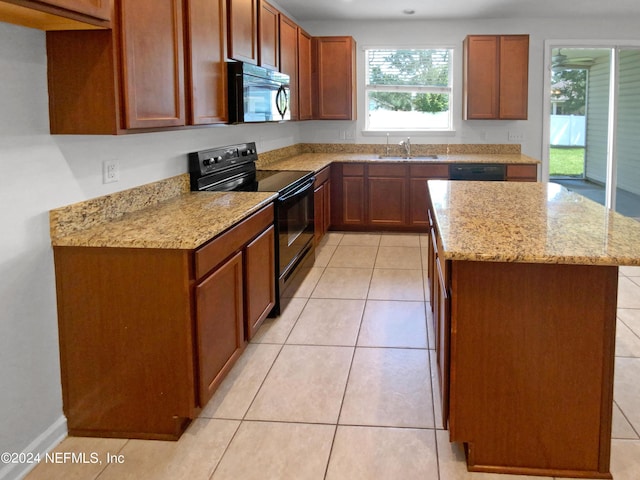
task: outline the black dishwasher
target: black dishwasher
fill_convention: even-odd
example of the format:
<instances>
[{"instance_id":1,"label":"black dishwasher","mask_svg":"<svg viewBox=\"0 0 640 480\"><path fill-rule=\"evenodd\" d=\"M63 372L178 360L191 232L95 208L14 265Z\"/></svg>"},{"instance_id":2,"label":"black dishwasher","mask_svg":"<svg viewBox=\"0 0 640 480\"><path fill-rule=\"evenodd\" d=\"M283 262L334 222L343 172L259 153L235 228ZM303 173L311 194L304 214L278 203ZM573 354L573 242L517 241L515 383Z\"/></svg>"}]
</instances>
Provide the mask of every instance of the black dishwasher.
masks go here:
<instances>
[{"instance_id":1,"label":"black dishwasher","mask_svg":"<svg viewBox=\"0 0 640 480\"><path fill-rule=\"evenodd\" d=\"M506 178L506 165L502 164L463 164L457 163L449 165L449 175L451 180L491 181L504 181Z\"/></svg>"}]
</instances>

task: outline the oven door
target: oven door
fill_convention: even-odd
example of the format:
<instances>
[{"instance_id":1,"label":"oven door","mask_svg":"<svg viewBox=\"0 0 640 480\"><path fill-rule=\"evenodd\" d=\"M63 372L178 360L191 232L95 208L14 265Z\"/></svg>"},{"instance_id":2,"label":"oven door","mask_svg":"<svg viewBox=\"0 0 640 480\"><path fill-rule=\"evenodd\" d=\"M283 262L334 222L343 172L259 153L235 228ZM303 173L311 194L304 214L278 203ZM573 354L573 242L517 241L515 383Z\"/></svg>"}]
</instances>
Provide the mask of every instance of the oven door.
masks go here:
<instances>
[{"instance_id":1,"label":"oven door","mask_svg":"<svg viewBox=\"0 0 640 480\"><path fill-rule=\"evenodd\" d=\"M290 270L294 269L298 262L307 252L312 244L314 235L314 217L313 184L316 179L312 177L300 185L278 197L277 202L279 257L279 274L281 281L284 276L290 276Z\"/></svg>"}]
</instances>

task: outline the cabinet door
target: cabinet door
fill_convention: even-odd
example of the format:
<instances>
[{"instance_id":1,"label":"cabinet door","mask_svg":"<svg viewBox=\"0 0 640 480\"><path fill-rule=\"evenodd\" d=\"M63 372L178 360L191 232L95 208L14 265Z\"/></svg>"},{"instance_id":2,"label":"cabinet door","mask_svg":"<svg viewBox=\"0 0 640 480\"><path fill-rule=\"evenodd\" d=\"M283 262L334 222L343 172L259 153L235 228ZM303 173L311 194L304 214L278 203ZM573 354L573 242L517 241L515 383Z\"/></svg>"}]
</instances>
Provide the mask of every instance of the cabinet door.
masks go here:
<instances>
[{"instance_id":1,"label":"cabinet door","mask_svg":"<svg viewBox=\"0 0 640 480\"><path fill-rule=\"evenodd\" d=\"M309 120L313 118L313 106L312 71L312 39L310 35L298 28L298 97L299 109L298 116L300 120Z\"/></svg>"},{"instance_id":2,"label":"cabinet door","mask_svg":"<svg viewBox=\"0 0 640 480\"><path fill-rule=\"evenodd\" d=\"M444 265L442 258L437 258L435 262L436 270L436 277L434 280L437 285L434 299L435 303L434 310L434 318L436 322L436 357L440 387L443 425L446 429L449 415L449 374L450 368L449 364L450 352L450 330L451 326L450 317L450 302L448 293L448 289L443 272Z\"/></svg>"},{"instance_id":3,"label":"cabinet door","mask_svg":"<svg viewBox=\"0 0 640 480\"><path fill-rule=\"evenodd\" d=\"M258 25L257 0L228 0L228 21L229 35L228 56L232 59L256 65L258 62Z\"/></svg>"},{"instance_id":4,"label":"cabinet door","mask_svg":"<svg viewBox=\"0 0 640 480\"><path fill-rule=\"evenodd\" d=\"M142 128L150 128L185 125L184 73L183 10L182 0L121 0L122 30L122 52L124 72L125 127L129 129Z\"/></svg>"},{"instance_id":5,"label":"cabinet door","mask_svg":"<svg viewBox=\"0 0 640 480\"><path fill-rule=\"evenodd\" d=\"M315 74L313 78L317 81L314 114L314 118L332 120L354 120L356 116L355 105L355 40L351 37L314 37L315 51Z\"/></svg>"},{"instance_id":6,"label":"cabinet door","mask_svg":"<svg viewBox=\"0 0 640 480\"><path fill-rule=\"evenodd\" d=\"M201 408L205 405L217 387L240 354L244 346L243 311L243 286L242 253L237 253L196 287L196 329L199 375L199 399Z\"/></svg>"},{"instance_id":7,"label":"cabinet door","mask_svg":"<svg viewBox=\"0 0 640 480\"><path fill-rule=\"evenodd\" d=\"M500 72L499 115L500 119L526 120L528 112L528 67L529 35L508 35L500 37Z\"/></svg>"},{"instance_id":8,"label":"cabinet door","mask_svg":"<svg viewBox=\"0 0 640 480\"><path fill-rule=\"evenodd\" d=\"M190 102L189 123L196 125L201 124L226 123L228 119L226 57L226 0L187 0L188 30L188 56Z\"/></svg>"},{"instance_id":9,"label":"cabinet door","mask_svg":"<svg viewBox=\"0 0 640 480\"><path fill-rule=\"evenodd\" d=\"M326 200L325 198L327 190L326 185L323 183L314 190L314 241L317 246L324 235L325 217L325 204Z\"/></svg>"},{"instance_id":10,"label":"cabinet door","mask_svg":"<svg viewBox=\"0 0 640 480\"><path fill-rule=\"evenodd\" d=\"M364 176L361 177L343 177L342 182L342 209L342 223L345 225L366 225L365 210L365 183Z\"/></svg>"},{"instance_id":11,"label":"cabinet door","mask_svg":"<svg viewBox=\"0 0 640 480\"><path fill-rule=\"evenodd\" d=\"M374 226L402 226L406 224L405 216L406 206L406 178L382 177L369 177L367 184L368 188L368 198L369 222Z\"/></svg>"},{"instance_id":12,"label":"cabinet door","mask_svg":"<svg viewBox=\"0 0 640 480\"><path fill-rule=\"evenodd\" d=\"M279 13L277 9L265 1L260 0L259 22L260 26L259 31L259 65L269 69L279 71L280 67L279 48Z\"/></svg>"},{"instance_id":13,"label":"cabinet door","mask_svg":"<svg viewBox=\"0 0 640 480\"><path fill-rule=\"evenodd\" d=\"M295 23L284 15L280 14L280 45L279 49L280 57L280 71L290 76L290 104L291 120L298 120L299 110L298 105L299 101L298 80L298 28Z\"/></svg>"},{"instance_id":14,"label":"cabinet door","mask_svg":"<svg viewBox=\"0 0 640 480\"><path fill-rule=\"evenodd\" d=\"M43 3L59 7L78 13L105 20L111 20L111 12L112 0L42 0L41 3Z\"/></svg>"},{"instance_id":15,"label":"cabinet door","mask_svg":"<svg viewBox=\"0 0 640 480\"><path fill-rule=\"evenodd\" d=\"M427 207L428 203L428 195L427 184L428 178L410 178L409 223L412 226L426 226L429 224L428 219Z\"/></svg>"},{"instance_id":16,"label":"cabinet door","mask_svg":"<svg viewBox=\"0 0 640 480\"><path fill-rule=\"evenodd\" d=\"M464 44L464 110L464 119L498 119L499 111L499 41L497 36L489 35L473 35L466 38Z\"/></svg>"},{"instance_id":17,"label":"cabinet door","mask_svg":"<svg viewBox=\"0 0 640 480\"><path fill-rule=\"evenodd\" d=\"M323 234L329 231L331 224L331 183L329 179L328 181L324 183L324 217Z\"/></svg>"},{"instance_id":18,"label":"cabinet door","mask_svg":"<svg viewBox=\"0 0 640 480\"><path fill-rule=\"evenodd\" d=\"M246 339L250 340L272 309L275 304L275 242L274 227L272 225L245 247L245 273L246 323Z\"/></svg>"}]
</instances>

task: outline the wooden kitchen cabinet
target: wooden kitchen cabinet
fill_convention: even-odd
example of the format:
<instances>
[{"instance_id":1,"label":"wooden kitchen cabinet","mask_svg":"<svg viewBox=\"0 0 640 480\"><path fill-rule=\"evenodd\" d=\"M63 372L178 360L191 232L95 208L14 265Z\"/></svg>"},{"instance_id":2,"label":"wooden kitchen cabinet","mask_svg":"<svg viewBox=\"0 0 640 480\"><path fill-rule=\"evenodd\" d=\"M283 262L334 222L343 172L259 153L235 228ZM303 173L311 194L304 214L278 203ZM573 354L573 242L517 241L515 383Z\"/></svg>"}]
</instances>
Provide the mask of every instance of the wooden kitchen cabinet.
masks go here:
<instances>
[{"instance_id":1,"label":"wooden kitchen cabinet","mask_svg":"<svg viewBox=\"0 0 640 480\"><path fill-rule=\"evenodd\" d=\"M184 37L183 0L121 0L121 30L124 95L124 128L129 129L180 126L186 125L184 69Z\"/></svg>"},{"instance_id":2,"label":"wooden kitchen cabinet","mask_svg":"<svg viewBox=\"0 0 640 480\"><path fill-rule=\"evenodd\" d=\"M246 311L245 337L248 341L253 337L264 320L268 316L275 304L276 287L275 282L275 228L271 226L248 244L245 249L245 255Z\"/></svg>"},{"instance_id":3,"label":"wooden kitchen cabinet","mask_svg":"<svg viewBox=\"0 0 640 480\"><path fill-rule=\"evenodd\" d=\"M196 327L199 392L199 405L204 406L212 396L224 376L239 357L244 348L243 281L243 252L238 252L209 275L195 287L196 307Z\"/></svg>"},{"instance_id":4,"label":"wooden kitchen cabinet","mask_svg":"<svg viewBox=\"0 0 640 480\"><path fill-rule=\"evenodd\" d=\"M110 28L111 24L113 0L1 0L0 5L0 21L46 30L78 30L98 28Z\"/></svg>"},{"instance_id":5,"label":"wooden kitchen cabinet","mask_svg":"<svg viewBox=\"0 0 640 480\"><path fill-rule=\"evenodd\" d=\"M259 35L259 60L258 64L263 67L280 72L280 26L279 11L267 2L263 0L259 0L259 27L258 31Z\"/></svg>"},{"instance_id":6,"label":"wooden kitchen cabinet","mask_svg":"<svg viewBox=\"0 0 640 480\"><path fill-rule=\"evenodd\" d=\"M228 55L231 59L257 65L259 60L258 41L258 0L228 0L228 24L229 32Z\"/></svg>"},{"instance_id":7,"label":"wooden kitchen cabinet","mask_svg":"<svg viewBox=\"0 0 640 480\"><path fill-rule=\"evenodd\" d=\"M400 164L372 164L368 166L367 185L368 213L368 223L373 227L398 227L407 225L407 197L408 191L407 166Z\"/></svg>"},{"instance_id":8,"label":"wooden kitchen cabinet","mask_svg":"<svg viewBox=\"0 0 640 480\"><path fill-rule=\"evenodd\" d=\"M289 100L291 117L292 120L297 120L299 116L299 61L298 38L298 27L296 23L281 13L279 14L279 41L280 71L290 76L290 96Z\"/></svg>"},{"instance_id":9,"label":"wooden kitchen cabinet","mask_svg":"<svg viewBox=\"0 0 640 480\"><path fill-rule=\"evenodd\" d=\"M331 209L330 205L331 199L331 194L330 165L317 172L315 177L314 190L314 240L316 247L329 229L331 224Z\"/></svg>"},{"instance_id":10,"label":"wooden kitchen cabinet","mask_svg":"<svg viewBox=\"0 0 640 480\"><path fill-rule=\"evenodd\" d=\"M314 119L327 120L356 120L356 93L355 40L349 36L337 36L335 37L313 37L313 44L315 61L313 74L315 95L314 96Z\"/></svg>"},{"instance_id":11,"label":"wooden kitchen cabinet","mask_svg":"<svg viewBox=\"0 0 640 480\"><path fill-rule=\"evenodd\" d=\"M226 24L226 6L227 0L187 0L187 63L188 79L187 94L189 109L189 124L196 125L222 123L227 123L228 117L227 69L226 58L227 33Z\"/></svg>"},{"instance_id":12,"label":"wooden kitchen cabinet","mask_svg":"<svg viewBox=\"0 0 640 480\"><path fill-rule=\"evenodd\" d=\"M506 172L506 179L509 181L537 181L537 164L519 164L517 165L507 165Z\"/></svg>"},{"instance_id":13,"label":"wooden kitchen cabinet","mask_svg":"<svg viewBox=\"0 0 640 480\"><path fill-rule=\"evenodd\" d=\"M463 100L465 120L484 119L526 120L528 109L528 83L529 35L470 35L465 38L463 48Z\"/></svg>"},{"instance_id":14,"label":"wooden kitchen cabinet","mask_svg":"<svg viewBox=\"0 0 640 480\"><path fill-rule=\"evenodd\" d=\"M249 334L267 316L275 302L274 215L273 204L269 204L195 250L143 248L54 247L58 312L63 407L70 435L126 438L177 439L204 406L244 349Z\"/></svg>"},{"instance_id":15,"label":"wooden kitchen cabinet","mask_svg":"<svg viewBox=\"0 0 640 480\"><path fill-rule=\"evenodd\" d=\"M331 198L333 202L331 206L331 224L339 228L352 227L366 227L365 180L365 164L355 163L339 163L332 165L332 174L331 185L333 190L331 194Z\"/></svg>"},{"instance_id":16,"label":"wooden kitchen cabinet","mask_svg":"<svg viewBox=\"0 0 640 480\"><path fill-rule=\"evenodd\" d=\"M297 43L298 49L298 81L297 86L298 92L297 96L298 100L298 114L297 116L299 120L311 120L313 117L313 96L312 73L313 69L312 46L312 37L304 31L298 27Z\"/></svg>"},{"instance_id":17,"label":"wooden kitchen cabinet","mask_svg":"<svg viewBox=\"0 0 640 480\"><path fill-rule=\"evenodd\" d=\"M429 224L427 211L428 199L428 194L427 181L431 179L449 179L449 168L447 164L410 164L409 169L409 225L417 227L428 227Z\"/></svg>"},{"instance_id":18,"label":"wooden kitchen cabinet","mask_svg":"<svg viewBox=\"0 0 640 480\"><path fill-rule=\"evenodd\" d=\"M47 33L49 100L51 134L116 134L192 124L218 123L227 121L227 112L225 32L225 0L186 0L186 5L180 0L124 0L117 3L116 17L122 20L110 31L68 31ZM185 54L188 75L185 75ZM184 41L186 25L186 47Z\"/></svg>"}]
</instances>

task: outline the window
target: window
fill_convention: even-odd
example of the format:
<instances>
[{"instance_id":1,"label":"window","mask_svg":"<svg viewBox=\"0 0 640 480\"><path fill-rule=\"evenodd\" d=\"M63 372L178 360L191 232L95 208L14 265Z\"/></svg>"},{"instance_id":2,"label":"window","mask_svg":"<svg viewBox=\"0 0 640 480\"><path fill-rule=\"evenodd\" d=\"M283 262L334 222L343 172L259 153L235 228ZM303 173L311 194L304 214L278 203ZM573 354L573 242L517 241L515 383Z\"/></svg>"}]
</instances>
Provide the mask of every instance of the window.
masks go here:
<instances>
[{"instance_id":1,"label":"window","mask_svg":"<svg viewBox=\"0 0 640 480\"><path fill-rule=\"evenodd\" d=\"M365 49L366 69L365 91L366 99L366 121L365 130L372 131L412 130L425 131L452 130L452 122L451 107L452 103L451 70L453 50L445 48L425 49L372 49Z\"/></svg>"}]
</instances>

